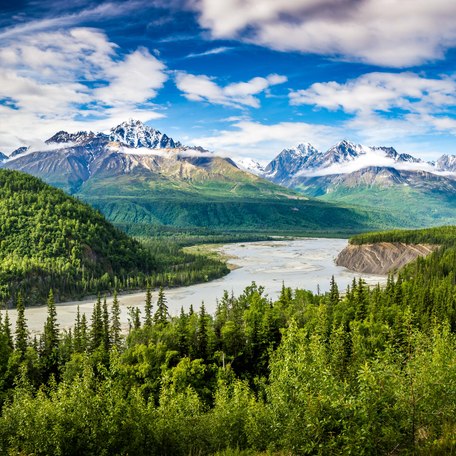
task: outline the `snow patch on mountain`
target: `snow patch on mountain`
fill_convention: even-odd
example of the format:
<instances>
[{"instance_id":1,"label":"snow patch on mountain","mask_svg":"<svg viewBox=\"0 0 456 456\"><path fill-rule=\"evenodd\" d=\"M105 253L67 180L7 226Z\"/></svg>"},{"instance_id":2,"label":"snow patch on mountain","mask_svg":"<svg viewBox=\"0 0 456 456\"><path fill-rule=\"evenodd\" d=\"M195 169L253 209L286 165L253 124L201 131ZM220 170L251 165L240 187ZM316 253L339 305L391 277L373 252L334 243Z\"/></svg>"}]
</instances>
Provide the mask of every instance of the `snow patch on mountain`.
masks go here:
<instances>
[{"instance_id":1,"label":"snow patch on mountain","mask_svg":"<svg viewBox=\"0 0 456 456\"><path fill-rule=\"evenodd\" d=\"M258 161L251 158L247 158L239 157L238 158L234 158L234 161L237 167L252 174L260 176L264 173L264 165L262 164Z\"/></svg>"}]
</instances>

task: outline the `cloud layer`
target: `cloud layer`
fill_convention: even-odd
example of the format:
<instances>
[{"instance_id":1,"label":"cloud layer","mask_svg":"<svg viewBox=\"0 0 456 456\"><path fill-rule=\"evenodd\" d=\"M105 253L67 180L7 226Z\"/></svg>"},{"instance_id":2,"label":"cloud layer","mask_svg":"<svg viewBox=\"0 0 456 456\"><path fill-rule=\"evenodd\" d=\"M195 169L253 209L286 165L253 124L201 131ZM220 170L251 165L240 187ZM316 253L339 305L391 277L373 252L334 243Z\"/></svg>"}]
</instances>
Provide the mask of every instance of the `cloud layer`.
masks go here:
<instances>
[{"instance_id":1,"label":"cloud layer","mask_svg":"<svg viewBox=\"0 0 456 456\"><path fill-rule=\"evenodd\" d=\"M444 0L245 0L187 0L190 7L198 12L200 25L210 31L214 38L234 38L284 51L295 51L336 56L353 61L359 61L383 66L398 67L406 67L437 59L443 58L445 51L456 44L456 2Z\"/></svg>"}]
</instances>

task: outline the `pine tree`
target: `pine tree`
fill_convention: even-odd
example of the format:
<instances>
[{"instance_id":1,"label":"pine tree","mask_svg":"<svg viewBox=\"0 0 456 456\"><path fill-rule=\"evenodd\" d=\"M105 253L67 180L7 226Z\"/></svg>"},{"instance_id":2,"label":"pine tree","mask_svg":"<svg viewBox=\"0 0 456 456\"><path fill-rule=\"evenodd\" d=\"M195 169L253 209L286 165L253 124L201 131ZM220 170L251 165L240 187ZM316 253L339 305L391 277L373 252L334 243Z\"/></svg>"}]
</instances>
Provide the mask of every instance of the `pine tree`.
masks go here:
<instances>
[{"instance_id":1,"label":"pine tree","mask_svg":"<svg viewBox=\"0 0 456 456\"><path fill-rule=\"evenodd\" d=\"M77 309L77 314L75 323L74 328L74 350L77 354L78 353L82 352L81 337L81 322L80 309L78 304Z\"/></svg>"},{"instance_id":2,"label":"pine tree","mask_svg":"<svg viewBox=\"0 0 456 456\"><path fill-rule=\"evenodd\" d=\"M198 318L198 322L196 338L197 352L197 357L207 361L208 353L208 329L207 314L205 308L204 303L202 303L199 314Z\"/></svg>"},{"instance_id":3,"label":"pine tree","mask_svg":"<svg viewBox=\"0 0 456 456\"><path fill-rule=\"evenodd\" d=\"M119 348L121 340L121 334L120 311L120 306L117 295L117 291L115 288L113 295L113 300L111 312L111 335L110 333L111 341L111 346Z\"/></svg>"},{"instance_id":4,"label":"pine tree","mask_svg":"<svg viewBox=\"0 0 456 456\"><path fill-rule=\"evenodd\" d=\"M59 339L59 333L57 319L57 315L54 297L52 289L51 289L48 296L47 305L48 313L47 318L44 329L44 352L46 356L50 356L54 350L58 349Z\"/></svg>"},{"instance_id":5,"label":"pine tree","mask_svg":"<svg viewBox=\"0 0 456 456\"><path fill-rule=\"evenodd\" d=\"M106 352L108 352L110 348L110 334L109 315L108 311L106 295L105 294L103 302L102 315L102 329L103 327L102 334L102 339L103 347Z\"/></svg>"},{"instance_id":6,"label":"pine tree","mask_svg":"<svg viewBox=\"0 0 456 456\"><path fill-rule=\"evenodd\" d=\"M177 340L178 338L178 347L180 356L183 357L188 355L189 348L188 343L188 337L187 330L188 318L184 311L182 306L179 318L177 327L178 335Z\"/></svg>"},{"instance_id":7,"label":"pine tree","mask_svg":"<svg viewBox=\"0 0 456 456\"><path fill-rule=\"evenodd\" d=\"M28 341L28 332L26 320L25 315L25 308L23 300L20 291L17 296L16 303L17 312L16 329L15 333L16 343L16 349L20 354L22 359L24 358L27 347Z\"/></svg>"},{"instance_id":8,"label":"pine tree","mask_svg":"<svg viewBox=\"0 0 456 456\"><path fill-rule=\"evenodd\" d=\"M154 322L157 324L161 324L163 325L167 324L168 320L168 310L166 298L164 294L163 287L160 287L158 295L157 304L157 309L154 315Z\"/></svg>"},{"instance_id":9,"label":"pine tree","mask_svg":"<svg viewBox=\"0 0 456 456\"><path fill-rule=\"evenodd\" d=\"M332 307L333 307L338 304L340 296L339 294L339 290L336 282L335 281L334 274L331 278L330 284L329 301Z\"/></svg>"},{"instance_id":10,"label":"pine tree","mask_svg":"<svg viewBox=\"0 0 456 456\"><path fill-rule=\"evenodd\" d=\"M88 327L87 318L85 314L82 314L80 326L80 341L81 352L85 352L88 348L89 344L88 335Z\"/></svg>"},{"instance_id":11,"label":"pine tree","mask_svg":"<svg viewBox=\"0 0 456 456\"><path fill-rule=\"evenodd\" d=\"M96 302L94 305L93 311L91 319L91 349L94 350L98 348L102 344L103 340L103 322L102 311L101 298L99 294Z\"/></svg>"},{"instance_id":12,"label":"pine tree","mask_svg":"<svg viewBox=\"0 0 456 456\"><path fill-rule=\"evenodd\" d=\"M144 326L152 326L152 321L153 323L152 316L152 296L150 284L148 283L147 285L146 296L144 312L145 312L144 321Z\"/></svg>"},{"instance_id":13,"label":"pine tree","mask_svg":"<svg viewBox=\"0 0 456 456\"><path fill-rule=\"evenodd\" d=\"M56 374L58 370L59 360L59 332L57 320L56 306L52 289L51 288L47 302L48 314L44 329L43 340L43 356L47 374Z\"/></svg>"}]
</instances>

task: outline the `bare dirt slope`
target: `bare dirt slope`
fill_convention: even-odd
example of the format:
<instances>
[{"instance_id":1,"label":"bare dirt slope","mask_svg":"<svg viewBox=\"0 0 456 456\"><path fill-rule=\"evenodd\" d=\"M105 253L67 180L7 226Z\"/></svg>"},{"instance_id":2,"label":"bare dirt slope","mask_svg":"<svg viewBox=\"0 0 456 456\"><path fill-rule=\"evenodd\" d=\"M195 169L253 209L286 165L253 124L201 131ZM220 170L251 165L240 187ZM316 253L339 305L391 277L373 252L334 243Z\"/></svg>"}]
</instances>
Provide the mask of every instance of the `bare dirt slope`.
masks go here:
<instances>
[{"instance_id":1,"label":"bare dirt slope","mask_svg":"<svg viewBox=\"0 0 456 456\"><path fill-rule=\"evenodd\" d=\"M336 259L336 264L357 272L373 274L387 274L391 271L398 269L420 256L426 256L435 250L440 246L434 245L422 244L412 245L401 243L396 243L382 242L382 243L355 245L349 245L340 253Z\"/></svg>"}]
</instances>

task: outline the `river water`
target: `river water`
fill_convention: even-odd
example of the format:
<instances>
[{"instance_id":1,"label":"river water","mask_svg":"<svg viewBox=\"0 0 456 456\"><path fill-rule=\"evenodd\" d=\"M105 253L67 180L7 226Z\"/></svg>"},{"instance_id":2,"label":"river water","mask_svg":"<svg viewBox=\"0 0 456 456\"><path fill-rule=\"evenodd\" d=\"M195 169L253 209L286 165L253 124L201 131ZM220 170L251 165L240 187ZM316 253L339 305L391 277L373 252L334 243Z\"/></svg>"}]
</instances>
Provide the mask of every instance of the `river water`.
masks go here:
<instances>
[{"instance_id":1,"label":"river water","mask_svg":"<svg viewBox=\"0 0 456 456\"><path fill-rule=\"evenodd\" d=\"M290 288L302 288L317 292L328 292L330 279L333 274L340 290L344 290L354 277L362 277L368 284L385 283L387 277L354 273L344 268L335 265L334 259L347 244L347 240L339 239L308 238L296 240L243 243L222 245L216 249L232 259L228 261L237 267L226 276L212 282L166 290L165 294L171 316L178 314L182 305L187 310L192 304L196 311L203 301L208 312L213 313L216 307L216 301L221 298L225 289L238 295L253 281L265 287L267 295L274 300L279 294L283 283ZM70 327L74 324L78 304L81 313L85 313L89 321L95 299L89 299L84 301L57 304L57 316L61 329ZM122 324L127 328L128 314L128 307L133 306L144 307L145 292L119 296ZM26 308L26 317L31 334L41 332L46 318L46 307ZM14 328L16 316L15 310L10 310L9 315ZM113 301L108 297L108 305ZM153 295L155 301L157 293Z\"/></svg>"}]
</instances>

